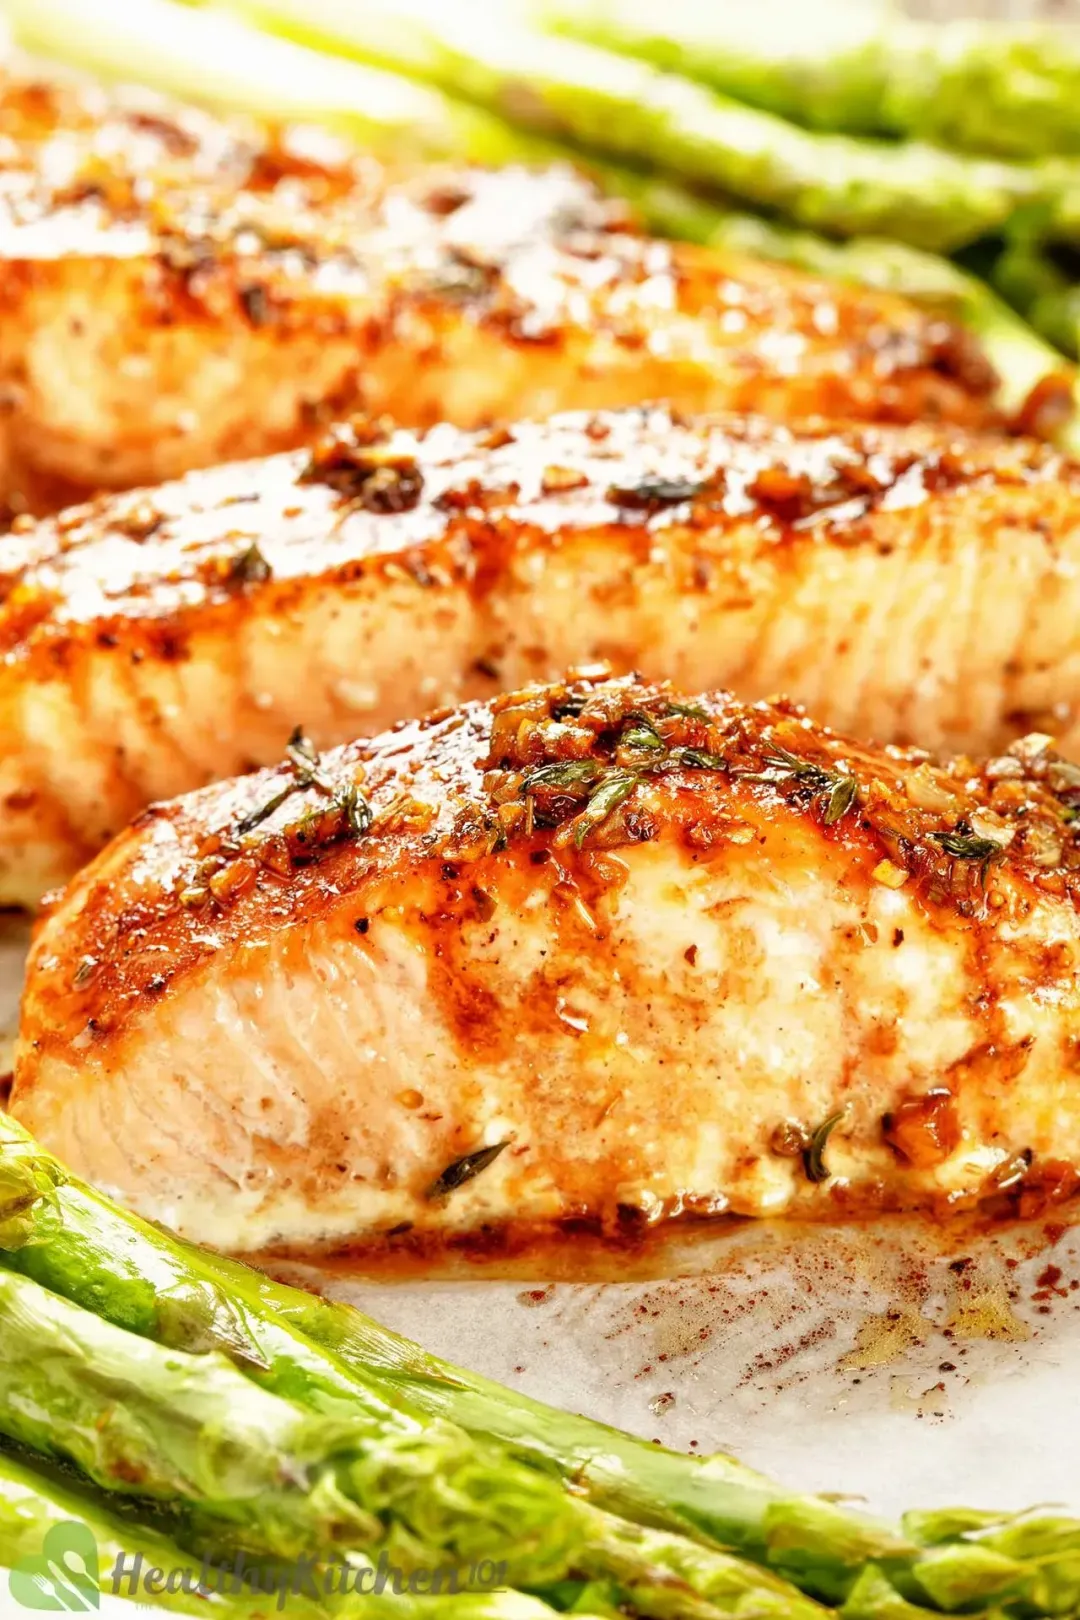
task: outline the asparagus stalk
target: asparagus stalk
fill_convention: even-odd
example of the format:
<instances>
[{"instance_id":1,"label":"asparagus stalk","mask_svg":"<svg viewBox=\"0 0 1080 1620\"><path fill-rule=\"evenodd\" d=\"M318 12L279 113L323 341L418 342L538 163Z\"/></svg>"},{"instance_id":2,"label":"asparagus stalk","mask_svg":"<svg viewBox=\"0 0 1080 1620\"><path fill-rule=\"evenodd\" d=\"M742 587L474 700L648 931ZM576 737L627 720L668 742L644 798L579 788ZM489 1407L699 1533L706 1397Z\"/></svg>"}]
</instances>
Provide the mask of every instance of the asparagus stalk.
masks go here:
<instances>
[{"instance_id":1,"label":"asparagus stalk","mask_svg":"<svg viewBox=\"0 0 1080 1620\"><path fill-rule=\"evenodd\" d=\"M61 1570L67 1602L56 1596L48 1607L97 1608L99 1593L122 1597L146 1593L143 1573L180 1571L172 1589L154 1593L156 1605L170 1612L208 1616L210 1620L266 1620L266 1600L229 1593L223 1581L202 1580L201 1564L161 1531L118 1516L71 1480L61 1482L8 1455L0 1455L0 1567L8 1571L11 1593L29 1607L42 1607L33 1601L35 1593L55 1593L55 1577L48 1572L50 1563ZM372 1595L374 1620L411 1616L407 1599L387 1592ZM290 1614L301 1620L323 1620L327 1611L300 1592L290 1600Z\"/></svg>"},{"instance_id":2,"label":"asparagus stalk","mask_svg":"<svg viewBox=\"0 0 1080 1620\"><path fill-rule=\"evenodd\" d=\"M1064 352L1075 358L1080 354L1080 289L1075 275L1058 263L1049 247L1028 233L1016 233L989 270L994 285L1037 331Z\"/></svg>"},{"instance_id":3,"label":"asparagus stalk","mask_svg":"<svg viewBox=\"0 0 1080 1620\"><path fill-rule=\"evenodd\" d=\"M207 104L229 113L290 122L316 121L370 149L396 158L459 157L494 165L522 154L529 144L497 118L397 75L320 54L249 27L232 15L194 10L169 0L96 0L91 8L82 0L3 0L3 10L16 44L108 78L140 82L165 93Z\"/></svg>"},{"instance_id":4,"label":"asparagus stalk","mask_svg":"<svg viewBox=\"0 0 1080 1620\"><path fill-rule=\"evenodd\" d=\"M360 1403L351 1419L315 1414L257 1386L218 1351L167 1350L81 1308L15 1271L0 1272L0 1431L18 1443L71 1462L101 1488L175 1504L189 1545L200 1551L227 1546L276 1560L393 1548L400 1560L433 1564L441 1552L470 1563L484 1558L507 1565L515 1584L533 1586L581 1576L614 1582L627 1611L659 1620L710 1620L735 1612L749 1593L759 1615L814 1620L822 1611L778 1578L724 1553L618 1520L566 1491L557 1479L518 1460L490 1439L477 1439L441 1420L391 1431L367 1418Z\"/></svg>"},{"instance_id":5,"label":"asparagus stalk","mask_svg":"<svg viewBox=\"0 0 1080 1620\"><path fill-rule=\"evenodd\" d=\"M669 0L662 8L647 0L537 0L539 19L561 33L686 74L740 100L820 130L900 136L1010 157L1033 158L1080 152L1080 30L1063 26L1004 26L962 17L934 24L844 0L821 0L811 8L794 0L759 0L747 6L702 6L694 0Z\"/></svg>"},{"instance_id":6,"label":"asparagus stalk","mask_svg":"<svg viewBox=\"0 0 1080 1620\"><path fill-rule=\"evenodd\" d=\"M441 1424L449 1420L572 1482L577 1493L609 1511L592 1520L602 1545L579 1551L579 1569L598 1580L613 1579L624 1593L635 1583L627 1558L665 1569L721 1612L800 1615L798 1595L766 1576L742 1607L748 1566L675 1534L684 1529L771 1566L806 1590L833 1602L851 1591L869 1563L877 1564L909 1595L919 1593L918 1570L944 1555L833 1503L789 1493L726 1456L691 1458L663 1450L582 1417L561 1413L436 1359L351 1309L282 1285L241 1265L191 1247L133 1217L73 1179L13 1121L0 1117L0 1159L7 1204L0 1203L0 1235L7 1206L23 1217L0 1263L138 1333L180 1348L224 1352L254 1381L340 1420L338 1369L344 1368L359 1388ZM1023 1567L1003 1565L997 1552L963 1546L954 1578L980 1597L989 1582L1022 1579ZM298 1379L304 1342L334 1369L329 1394L308 1367ZM648 1598L659 1613L661 1595L653 1583L633 1596L639 1609Z\"/></svg>"},{"instance_id":7,"label":"asparagus stalk","mask_svg":"<svg viewBox=\"0 0 1080 1620\"><path fill-rule=\"evenodd\" d=\"M386 1581L375 1583L378 1568L352 1556L347 1590L337 1568L309 1563L299 1567L255 1565L245 1590L242 1564L227 1556L219 1567L194 1557L160 1527L114 1513L102 1499L73 1480L31 1465L27 1458L0 1454L0 1568L8 1570L12 1593L32 1608L34 1591L42 1591L48 1564L58 1565L66 1579L69 1609L83 1590L79 1567L86 1575L86 1607L97 1607L93 1594L152 1601L155 1608L217 1620L267 1620L272 1607L289 1614L291 1620L423 1620L552 1620L553 1611L541 1600L513 1590L448 1592L437 1597L416 1597ZM371 1573L361 1589L357 1580L365 1566ZM254 1589L256 1583L266 1591L276 1582L272 1599Z\"/></svg>"},{"instance_id":8,"label":"asparagus stalk","mask_svg":"<svg viewBox=\"0 0 1080 1620\"><path fill-rule=\"evenodd\" d=\"M666 171L676 177L787 215L802 225L840 235L880 234L943 252L1000 229L1018 205L1050 195L1048 177L1034 168L960 157L926 146L878 143L814 134L640 62L538 31L519 18L504 15L493 28L488 10L474 0L446 6L439 0L366 0L361 8L346 0L232 0L231 8L281 34L336 53L414 75L461 95L523 127Z\"/></svg>"}]
</instances>

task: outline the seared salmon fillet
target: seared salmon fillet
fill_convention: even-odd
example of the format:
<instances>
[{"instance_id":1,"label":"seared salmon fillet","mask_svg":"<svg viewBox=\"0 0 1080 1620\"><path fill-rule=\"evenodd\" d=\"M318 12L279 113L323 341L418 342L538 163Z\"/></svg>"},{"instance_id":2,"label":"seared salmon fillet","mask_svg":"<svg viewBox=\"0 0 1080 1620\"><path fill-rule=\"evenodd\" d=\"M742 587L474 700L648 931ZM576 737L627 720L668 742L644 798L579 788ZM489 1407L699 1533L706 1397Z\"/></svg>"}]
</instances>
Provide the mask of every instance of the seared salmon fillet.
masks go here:
<instances>
[{"instance_id":1,"label":"seared salmon fillet","mask_svg":"<svg viewBox=\"0 0 1080 1620\"><path fill-rule=\"evenodd\" d=\"M0 494L14 511L53 508L74 491L154 482L215 462L310 442L322 422L355 409L388 411L410 426L448 420L467 427L498 417L666 399L686 409L729 408L775 414L996 425L995 378L974 340L947 320L888 295L859 291L737 257L641 237L630 230L625 212L571 169L431 170L407 178L304 132L269 137L144 95L116 95L9 75L0 85Z\"/></svg>"},{"instance_id":2,"label":"seared salmon fillet","mask_svg":"<svg viewBox=\"0 0 1080 1620\"><path fill-rule=\"evenodd\" d=\"M602 660L695 689L723 685L752 700L788 691L829 723L879 740L988 751L1032 726L1080 742L1080 469L1044 446L927 429L790 429L729 417L689 421L654 408L560 418L475 436L442 426L421 437L363 422L334 432L314 451L199 473L161 489L105 499L0 540L0 902L31 903L74 870L148 803L274 760L297 723L321 749L434 708L559 675L572 664Z\"/></svg>"},{"instance_id":3,"label":"seared salmon fillet","mask_svg":"<svg viewBox=\"0 0 1080 1620\"><path fill-rule=\"evenodd\" d=\"M453 710L324 755L296 737L285 765L152 808L80 874L40 927L31 953L12 1101L14 1114L72 1166L138 1210L195 1238L240 1251L326 1249L405 1227L421 1240L486 1227L537 1228L571 1219L605 1228L693 1213L842 1215L865 1209L960 1206L1009 1194L1026 1210L1072 1194L1080 1183L1080 832L1080 770L1033 735L992 760L930 763L923 751L872 750L815 725L794 705L745 706L723 694L686 698L671 687L582 676Z\"/></svg>"}]
</instances>

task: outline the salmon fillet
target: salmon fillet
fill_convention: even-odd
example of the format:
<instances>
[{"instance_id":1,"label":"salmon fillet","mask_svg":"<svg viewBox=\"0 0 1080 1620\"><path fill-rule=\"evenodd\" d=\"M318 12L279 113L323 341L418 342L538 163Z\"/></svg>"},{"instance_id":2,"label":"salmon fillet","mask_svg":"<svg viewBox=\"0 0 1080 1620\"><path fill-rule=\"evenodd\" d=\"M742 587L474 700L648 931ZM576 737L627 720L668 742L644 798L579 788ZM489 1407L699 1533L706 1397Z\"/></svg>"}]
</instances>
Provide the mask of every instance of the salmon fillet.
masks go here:
<instances>
[{"instance_id":1,"label":"salmon fillet","mask_svg":"<svg viewBox=\"0 0 1080 1620\"><path fill-rule=\"evenodd\" d=\"M76 879L39 929L30 960L12 1102L13 1112L67 1163L135 1208L199 1240L241 1251L331 1250L375 1233L409 1230L414 1239L587 1221L605 1230L686 1215L839 1214L902 1207L952 1208L1008 1194L1028 1211L1076 1191L1080 1158L1080 833L1080 770L1032 736L991 761L929 764L921 751L876 751L824 730L791 705L745 707L722 693L687 699L666 685L582 677L463 707L321 756L296 737L285 765L151 809Z\"/></svg>"},{"instance_id":2,"label":"salmon fillet","mask_svg":"<svg viewBox=\"0 0 1080 1620\"><path fill-rule=\"evenodd\" d=\"M362 424L336 432L314 451L196 474L162 489L104 500L0 540L0 902L30 904L80 865L147 803L279 758L285 737L299 723L320 749L431 709L560 675L571 664L602 660L695 689L724 685L751 699L789 691L830 724L882 740L988 751L1032 725L1080 745L1080 470L1044 446L923 429L786 430L755 419L682 420L664 409L572 416L477 436L442 426L421 437Z\"/></svg>"},{"instance_id":3,"label":"salmon fillet","mask_svg":"<svg viewBox=\"0 0 1080 1620\"><path fill-rule=\"evenodd\" d=\"M79 491L161 481L194 467L309 442L328 418L360 408L388 412L412 426L447 420L469 427L494 418L665 399L685 408L995 425L994 376L974 340L948 321L895 297L843 287L752 261L634 235L623 211L570 169L435 170L405 178L305 131L269 137L145 95L118 95L8 75L0 87L0 494L13 510L50 510Z\"/></svg>"}]
</instances>

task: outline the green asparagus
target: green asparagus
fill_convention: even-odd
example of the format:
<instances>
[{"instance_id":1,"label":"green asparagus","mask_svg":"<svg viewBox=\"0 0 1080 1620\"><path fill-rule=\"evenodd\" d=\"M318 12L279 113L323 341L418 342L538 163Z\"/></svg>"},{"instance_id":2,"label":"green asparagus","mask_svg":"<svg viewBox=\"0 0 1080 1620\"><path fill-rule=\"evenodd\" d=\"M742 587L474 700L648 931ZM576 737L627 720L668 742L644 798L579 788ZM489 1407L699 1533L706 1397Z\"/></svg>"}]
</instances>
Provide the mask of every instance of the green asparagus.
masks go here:
<instances>
[{"instance_id":1,"label":"green asparagus","mask_svg":"<svg viewBox=\"0 0 1080 1620\"><path fill-rule=\"evenodd\" d=\"M660 1614L663 1594L653 1579L656 1570L689 1584L677 1613L699 1612L703 1601L720 1613L753 1613L799 1616L799 1600L790 1588L703 1543L720 1543L765 1565L829 1602L861 1590L867 1565L880 1566L891 1593L933 1608L943 1582L975 1599L1034 1579L1023 1558L957 1537L945 1547L929 1547L836 1504L786 1491L724 1455L696 1459L665 1451L585 1418L555 1411L471 1373L445 1365L351 1309L282 1285L235 1262L183 1245L74 1181L11 1120L2 1120L0 1231L8 1208L21 1216L0 1263L132 1330L178 1347L181 1364L193 1347L209 1353L219 1379L223 1353L252 1383L277 1392L276 1411L286 1395L342 1426L340 1368L362 1393L355 1433L374 1434L379 1454L385 1456L384 1428L367 1417L372 1397L429 1420L417 1454L445 1427L503 1443L509 1455L531 1459L533 1476L549 1485L560 1474L602 1511L586 1521L598 1540L579 1549L576 1570L634 1593L635 1608ZM1073 1528L1064 1523L1037 1565L1068 1571ZM311 1364L321 1354L328 1359L325 1387ZM685 1529L698 1536L697 1547L677 1533ZM8 1349L0 1315L0 1354Z\"/></svg>"},{"instance_id":2,"label":"green asparagus","mask_svg":"<svg viewBox=\"0 0 1080 1620\"><path fill-rule=\"evenodd\" d=\"M990 24L966 17L931 24L845 0L821 0L810 8L796 0L758 0L751 6L703 6L695 0L669 0L661 7L648 0L535 0L538 20L569 36L644 59L658 67L683 73L740 100L823 131L902 136L1010 157L1031 158L1080 152L1080 31L1076 27Z\"/></svg>"},{"instance_id":3,"label":"green asparagus","mask_svg":"<svg viewBox=\"0 0 1080 1620\"><path fill-rule=\"evenodd\" d=\"M199 12L169 0L97 0L91 9L81 0L1 0L15 43L112 79L135 80L163 92L201 102L228 112L287 121L316 121L374 151L397 157L461 157L496 165L529 150L528 141L497 118L396 75L319 54L261 32L224 13Z\"/></svg>"},{"instance_id":4,"label":"green asparagus","mask_svg":"<svg viewBox=\"0 0 1080 1620\"><path fill-rule=\"evenodd\" d=\"M1075 272L1059 262L1059 256L1046 244L1025 234L1017 234L1005 247L989 270L994 285L1034 329L1063 352L1075 358L1080 354L1080 285Z\"/></svg>"},{"instance_id":5,"label":"green asparagus","mask_svg":"<svg viewBox=\"0 0 1080 1620\"><path fill-rule=\"evenodd\" d=\"M397 1590L392 1580L378 1580L378 1567L352 1555L347 1566L320 1565L308 1560L299 1565L245 1564L228 1555L217 1565L192 1556L160 1526L113 1512L102 1496L29 1460L0 1453L0 1569L7 1571L11 1593L32 1608L34 1593L56 1587L58 1569L70 1599L86 1591L87 1607L94 1607L93 1592L152 1602L155 1608L217 1620L267 1620L271 1605L254 1587L268 1591L274 1583L273 1606L296 1620L472 1620L552 1620L552 1609L540 1600L512 1589L447 1591L434 1598ZM360 1587L361 1571L370 1572Z\"/></svg>"},{"instance_id":6,"label":"green asparagus","mask_svg":"<svg viewBox=\"0 0 1080 1620\"><path fill-rule=\"evenodd\" d=\"M423 78L529 129L664 171L698 185L787 215L802 225L840 235L879 234L944 252L1002 228L1017 207L1044 198L1049 181L1037 168L959 157L934 148L817 135L632 59L541 33L510 15L495 25L477 0L446 6L438 0L372 0L357 8L348 0L233 0L230 8L262 25L313 46Z\"/></svg>"},{"instance_id":7,"label":"green asparagus","mask_svg":"<svg viewBox=\"0 0 1080 1620\"><path fill-rule=\"evenodd\" d=\"M160 1530L114 1514L96 1497L69 1480L61 1481L11 1456L0 1454L0 1569L8 1571L8 1586L16 1600L35 1608L34 1594L55 1595L58 1577L49 1569L58 1567L68 1602L54 1601L49 1607L98 1607L93 1595L100 1592L122 1597L146 1594L143 1573L180 1571L169 1589L153 1593L156 1605L171 1612L207 1616L211 1620L264 1620L268 1610L264 1601L212 1589L211 1579L202 1580L201 1564ZM409 1611L408 1599L386 1591L373 1598L372 1620L404 1620ZM299 1593L290 1599L290 1614L298 1620L324 1620L326 1610ZM74 1601L85 1594L85 1604Z\"/></svg>"},{"instance_id":8,"label":"green asparagus","mask_svg":"<svg viewBox=\"0 0 1080 1620\"><path fill-rule=\"evenodd\" d=\"M533 1586L576 1575L614 1581L633 1612L663 1620L678 1615L707 1620L734 1612L749 1592L759 1614L813 1620L819 1609L775 1576L713 1549L619 1520L565 1491L554 1475L517 1460L492 1439L474 1439L450 1422L374 1422L360 1400L351 1416L310 1412L246 1378L220 1350L171 1350L114 1325L13 1270L0 1272L0 1432L28 1447L69 1460L101 1488L175 1503L188 1542L198 1551L226 1544L266 1557L332 1556L357 1547L371 1553L389 1545L399 1558L432 1562L438 1553L507 1563L516 1584ZM23 1243L14 1253L25 1257L54 1243Z\"/></svg>"}]
</instances>

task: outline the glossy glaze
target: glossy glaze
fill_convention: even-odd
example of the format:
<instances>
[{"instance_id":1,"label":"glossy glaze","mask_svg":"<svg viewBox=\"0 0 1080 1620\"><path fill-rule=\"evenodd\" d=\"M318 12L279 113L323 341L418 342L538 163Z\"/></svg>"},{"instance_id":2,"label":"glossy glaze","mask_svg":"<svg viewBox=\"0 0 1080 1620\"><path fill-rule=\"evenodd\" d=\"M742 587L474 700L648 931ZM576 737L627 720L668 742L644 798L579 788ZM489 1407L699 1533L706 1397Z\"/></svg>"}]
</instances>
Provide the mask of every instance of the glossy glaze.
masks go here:
<instances>
[{"instance_id":1,"label":"glossy glaze","mask_svg":"<svg viewBox=\"0 0 1080 1620\"><path fill-rule=\"evenodd\" d=\"M447 427L389 437L368 420L328 435L315 451L218 469L154 490L107 499L0 539L0 900L32 903L149 802L276 759L296 723L322 748L446 703L461 702L599 659L696 688L723 684L752 699L785 691L809 702L824 721L879 739L989 750L1032 726L1057 734L1067 751L1076 744L1080 680L1075 628L1080 612L1080 472L1052 451L1029 442L967 439L952 429L786 429L735 417L690 421L651 409L561 418L473 436Z\"/></svg>"},{"instance_id":2,"label":"glossy glaze","mask_svg":"<svg viewBox=\"0 0 1080 1620\"><path fill-rule=\"evenodd\" d=\"M1030 1210L1073 1194L1079 1181L1080 959L1080 771L1034 737L992 760L931 766L919 751L875 751L823 730L790 705L746 707L721 694L688 699L666 687L588 676L436 716L319 758L299 739L285 766L154 808L82 873L39 928L31 959L12 1107L49 1147L141 1210L204 1240L242 1250L334 1247L408 1225L418 1234L585 1219L601 1226L725 1212L835 1215L891 1207L955 1208L1007 1194Z\"/></svg>"},{"instance_id":3,"label":"glossy glaze","mask_svg":"<svg viewBox=\"0 0 1080 1620\"><path fill-rule=\"evenodd\" d=\"M272 137L149 97L44 83L10 73L0 84L0 386L3 390L0 493L13 510L49 508L78 489L154 482L198 466L309 441L328 418L362 406L419 426L442 419L469 426L494 418L664 398L687 409L718 407L879 419L994 423L993 375L973 341L948 321L894 297L835 286L781 269L634 235L623 212L570 170L439 170L402 177L306 132Z\"/></svg>"}]
</instances>

